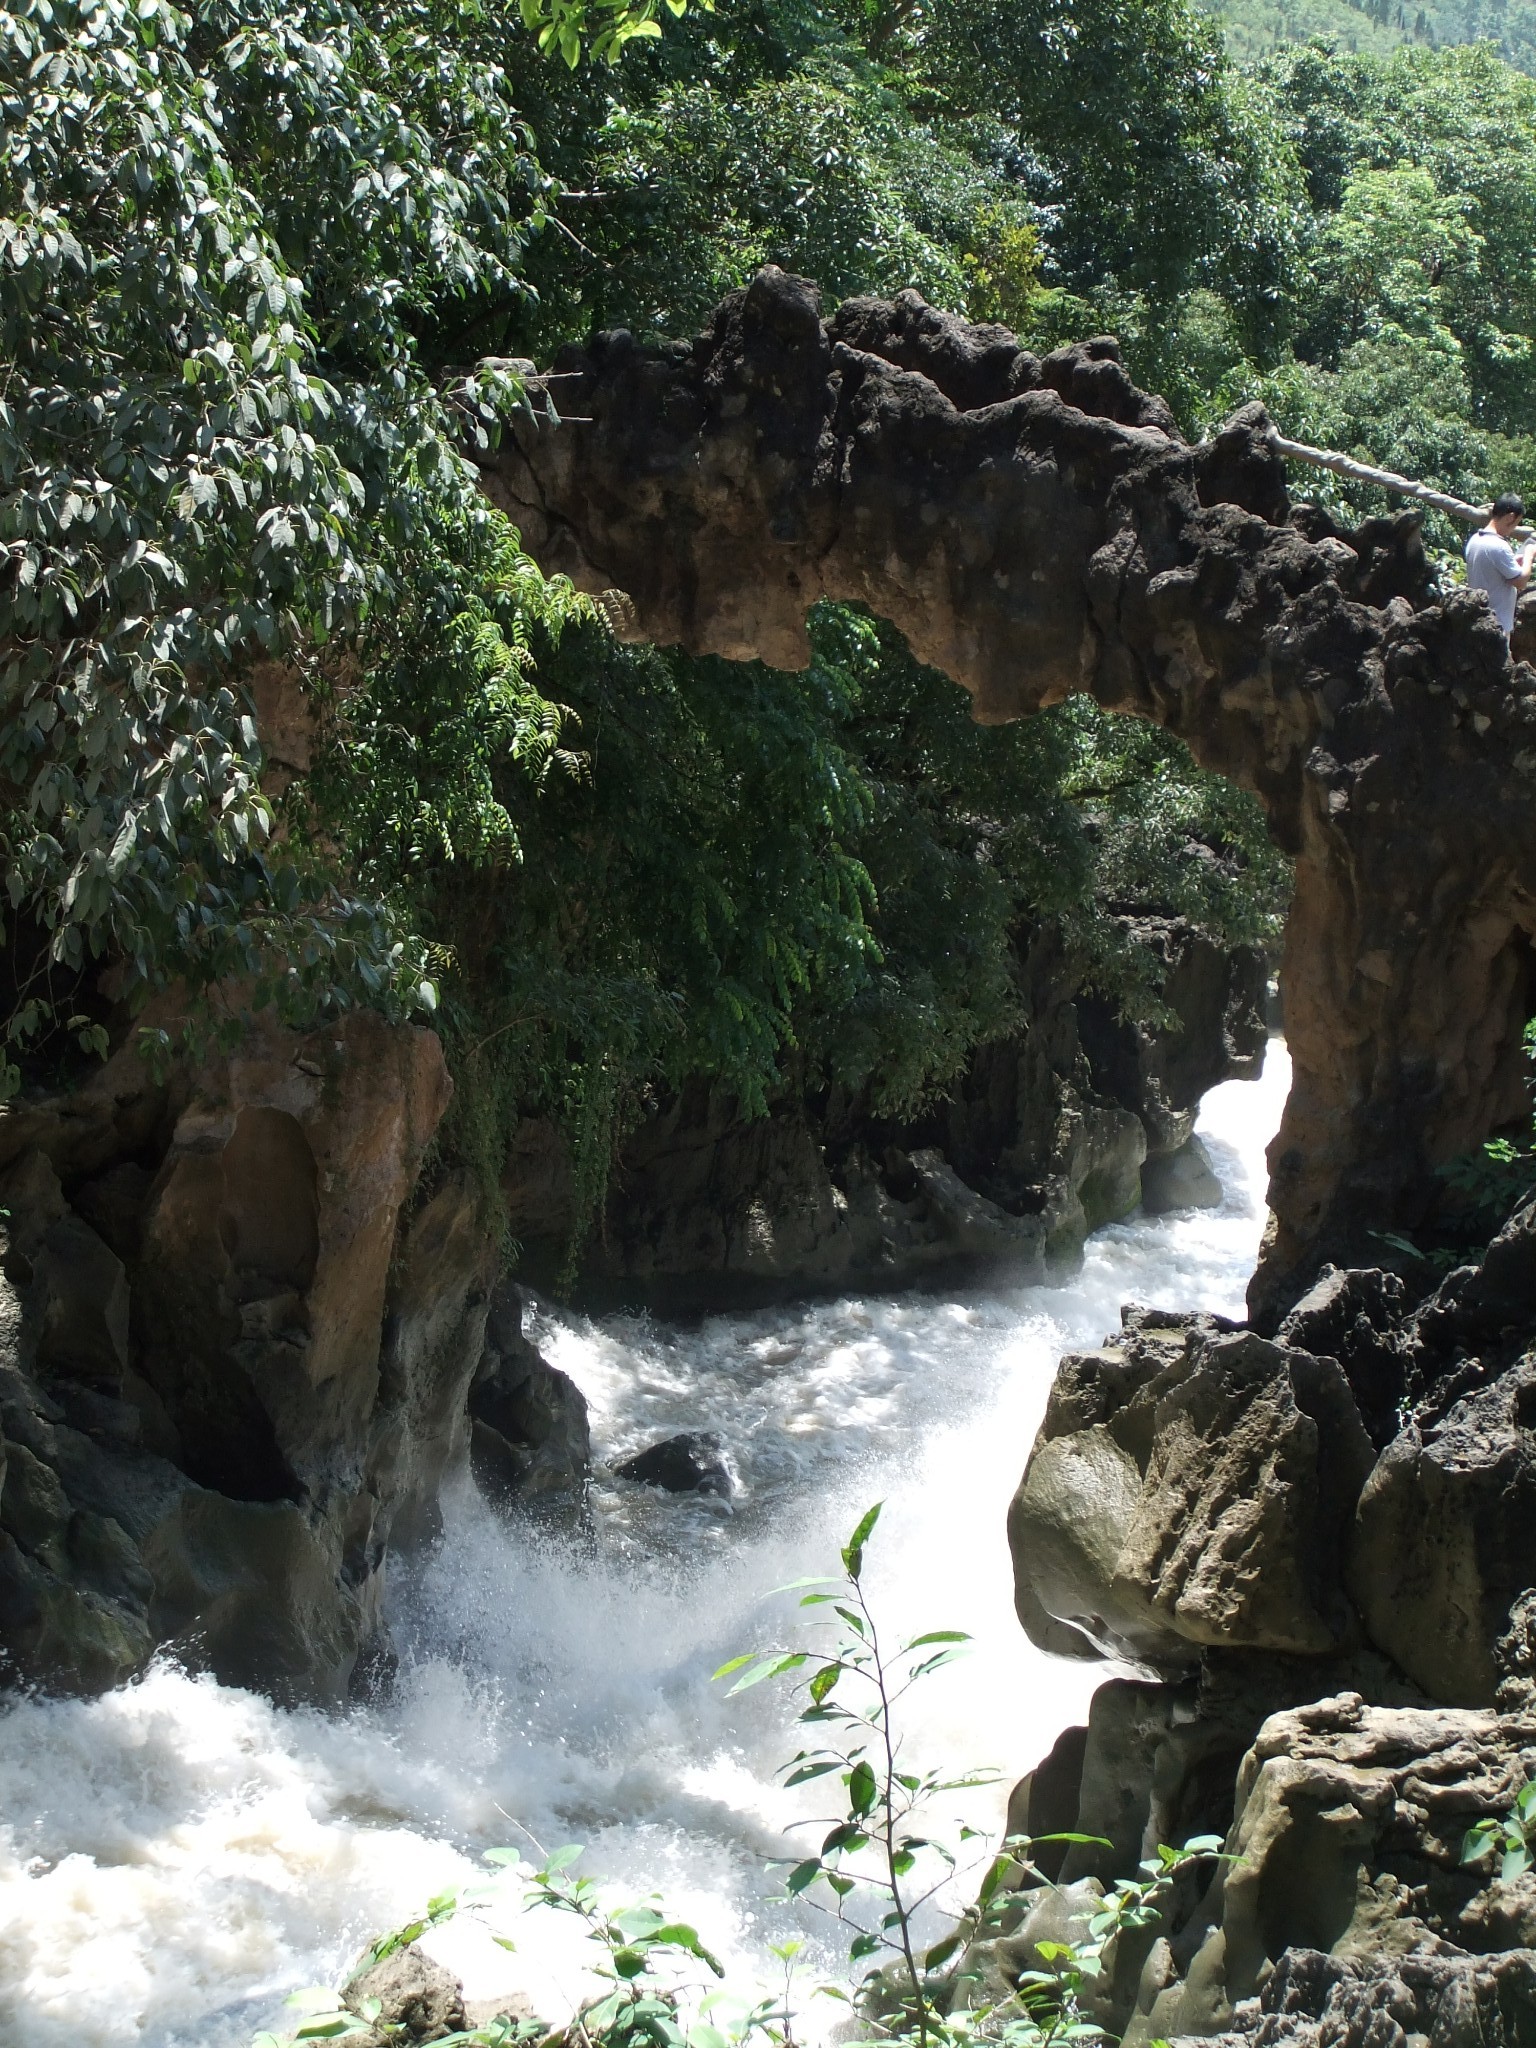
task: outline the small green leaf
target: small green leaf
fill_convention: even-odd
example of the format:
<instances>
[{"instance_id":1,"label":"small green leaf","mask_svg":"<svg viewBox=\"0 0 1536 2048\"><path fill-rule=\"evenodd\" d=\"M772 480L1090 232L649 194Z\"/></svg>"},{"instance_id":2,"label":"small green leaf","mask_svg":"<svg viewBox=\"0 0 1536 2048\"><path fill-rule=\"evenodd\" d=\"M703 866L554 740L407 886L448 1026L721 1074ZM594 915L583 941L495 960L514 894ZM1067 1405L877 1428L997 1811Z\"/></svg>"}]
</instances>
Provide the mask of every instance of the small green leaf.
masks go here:
<instances>
[{"instance_id":1,"label":"small green leaf","mask_svg":"<svg viewBox=\"0 0 1536 2048\"><path fill-rule=\"evenodd\" d=\"M811 1697L817 1705L821 1705L837 1683L842 1674L842 1668L839 1664L833 1663L824 1666L814 1674L809 1683L808 1689Z\"/></svg>"},{"instance_id":2,"label":"small green leaf","mask_svg":"<svg viewBox=\"0 0 1536 2048\"><path fill-rule=\"evenodd\" d=\"M861 1575L864 1549L879 1519L883 1503L876 1503L862 1517L841 1554L845 1569L850 1579L857 1583Z\"/></svg>"}]
</instances>

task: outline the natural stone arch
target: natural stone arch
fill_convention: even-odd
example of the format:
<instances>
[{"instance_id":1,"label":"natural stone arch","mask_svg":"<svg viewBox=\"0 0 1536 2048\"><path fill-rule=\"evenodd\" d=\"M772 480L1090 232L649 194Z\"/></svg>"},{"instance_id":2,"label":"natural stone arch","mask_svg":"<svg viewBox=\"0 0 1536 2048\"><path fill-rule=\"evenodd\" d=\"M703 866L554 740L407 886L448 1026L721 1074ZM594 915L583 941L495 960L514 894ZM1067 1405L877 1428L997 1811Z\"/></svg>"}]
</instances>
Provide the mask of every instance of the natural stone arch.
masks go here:
<instances>
[{"instance_id":1,"label":"natural stone arch","mask_svg":"<svg viewBox=\"0 0 1536 2048\"><path fill-rule=\"evenodd\" d=\"M895 302L848 301L824 324L814 286L769 267L723 302L697 342L644 350L622 331L563 353L555 366L562 425L527 426L485 462L484 481L542 565L591 592L622 591L626 636L794 669L808 660L805 614L822 597L860 602L899 627L916 655L967 688L981 721L1007 721L1085 690L1106 708L1152 718L1182 737L1200 763L1255 791L1298 872L1281 976L1296 1080L1270 1158L1274 1226L1249 1298L1258 1318L1271 1321L1325 1258L1371 1253L1368 1231L1412 1222L1430 1169L1521 1111L1520 1035L1530 1001L1527 941L1536 928L1536 673L1515 665L1483 601L1461 592L1435 602L1411 517L1339 536L1315 510L1292 513L1261 409L1246 408L1210 444L1186 445L1163 402L1135 390L1109 341L1089 341L1038 360L1001 327L968 325L903 292Z\"/></svg>"}]
</instances>

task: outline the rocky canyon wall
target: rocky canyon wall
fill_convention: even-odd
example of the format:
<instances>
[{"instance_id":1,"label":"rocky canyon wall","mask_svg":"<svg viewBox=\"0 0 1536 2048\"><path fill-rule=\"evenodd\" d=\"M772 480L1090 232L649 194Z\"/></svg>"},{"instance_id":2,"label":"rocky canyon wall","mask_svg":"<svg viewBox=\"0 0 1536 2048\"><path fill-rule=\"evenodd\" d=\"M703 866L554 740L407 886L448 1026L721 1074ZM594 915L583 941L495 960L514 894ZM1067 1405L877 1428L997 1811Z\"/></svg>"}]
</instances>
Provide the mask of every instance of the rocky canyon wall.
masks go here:
<instances>
[{"instance_id":1,"label":"rocky canyon wall","mask_svg":"<svg viewBox=\"0 0 1536 2048\"><path fill-rule=\"evenodd\" d=\"M97 1689L135 1672L162 1643L193 1664L286 1699L337 1700L388 1662L380 1617L386 1558L435 1534L442 1478L465 1463L492 1502L510 1506L582 1485L587 1440L581 1396L521 1341L519 1297L505 1275L501 1220L467 1176L440 1157L422 1168L452 1090L436 1035L359 1014L304 1036L254 1020L233 1049L156 1076L131 1043L74 1093L24 1096L0 1116L0 1675L52 1687ZM1146 934L1166 955L1176 1030L1133 1029L1080 994L1050 933L1036 934L1018 963L1029 1021L1017 1038L984 1049L951 1102L916 1126L874 1124L857 1104L786 1102L754 1120L701 1086L656 1105L626 1146L583 1269L586 1290L678 1306L1001 1266L1025 1280L1072 1266L1089 1228L1136 1205L1145 1168L1168 1202L1200 1195L1190 1129L1202 1089L1257 1062L1265 964L1164 921ZM553 1278L573 1224L570 1162L557 1130L534 1123L518 1131L502 1190L525 1276Z\"/></svg>"},{"instance_id":2,"label":"rocky canyon wall","mask_svg":"<svg viewBox=\"0 0 1536 2048\"><path fill-rule=\"evenodd\" d=\"M620 332L561 354L550 386L569 421L528 426L485 463L484 480L542 564L601 594L631 636L790 667L806 662L805 613L821 597L861 602L902 629L915 653L966 687L982 720L1012 719L1077 691L1175 730L1199 760L1256 792L1298 871L1282 979L1296 1084L1271 1156L1274 1229L1250 1299L1271 1329L1327 1257L1362 1253L1371 1230L1412 1224L1432 1168L1522 1112L1520 1036L1533 999L1531 938L1536 912L1536 673L1512 662L1480 599L1435 592L1409 518L1339 534L1315 508L1292 508L1256 409L1198 448L1183 443L1164 404L1134 389L1106 340L1035 358L1001 328L968 326L904 292L895 303L850 300L823 322L815 287L770 268L723 303L697 342L648 351Z\"/></svg>"}]
</instances>

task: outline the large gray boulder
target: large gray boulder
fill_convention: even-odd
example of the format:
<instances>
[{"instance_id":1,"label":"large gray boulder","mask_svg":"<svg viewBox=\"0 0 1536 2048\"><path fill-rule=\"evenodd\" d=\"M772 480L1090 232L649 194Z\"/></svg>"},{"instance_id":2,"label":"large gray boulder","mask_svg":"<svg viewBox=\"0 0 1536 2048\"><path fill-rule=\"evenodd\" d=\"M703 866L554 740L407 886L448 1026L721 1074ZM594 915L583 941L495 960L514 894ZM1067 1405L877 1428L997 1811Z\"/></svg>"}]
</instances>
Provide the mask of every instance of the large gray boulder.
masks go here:
<instances>
[{"instance_id":1,"label":"large gray boulder","mask_svg":"<svg viewBox=\"0 0 1536 2048\"><path fill-rule=\"evenodd\" d=\"M1340 1576L1344 1541L1373 1453L1339 1364L1200 1317L1132 1312L1120 1343L1063 1358L1039 1438L1008 1515L1018 1610L1027 1632L1046 1649L1061 1649L1063 1631L1074 1631L1090 1649L1168 1670L1188 1667L1206 1647L1321 1655L1340 1649L1355 1628Z\"/></svg>"}]
</instances>

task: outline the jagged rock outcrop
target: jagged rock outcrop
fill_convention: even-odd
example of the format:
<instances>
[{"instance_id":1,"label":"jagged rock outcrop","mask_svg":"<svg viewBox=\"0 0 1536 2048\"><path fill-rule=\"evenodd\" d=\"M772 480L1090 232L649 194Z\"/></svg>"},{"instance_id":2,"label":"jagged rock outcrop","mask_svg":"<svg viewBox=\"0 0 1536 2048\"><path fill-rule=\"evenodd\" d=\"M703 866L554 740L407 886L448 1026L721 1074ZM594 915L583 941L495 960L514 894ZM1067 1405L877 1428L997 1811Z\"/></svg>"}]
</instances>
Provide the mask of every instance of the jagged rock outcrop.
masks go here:
<instances>
[{"instance_id":1,"label":"jagged rock outcrop","mask_svg":"<svg viewBox=\"0 0 1536 2048\"><path fill-rule=\"evenodd\" d=\"M1437 1412L1420 1410L1381 1455L1358 1503L1348 1558L1348 1584L1370 1638L1434 1698L1469 1705L1492 1703L1503 1677L1526 1676L1530 1669L1526 1599L1536 1578L1536 1357Z\"/></svg>"},{"instance_id":2,"label":"jagged rock outcrop","mask_svg":"<svg viewBox=\"0 0 1536 2048\"><path fill-rule=\"evenodd\" d=\"M384 1549L431 1533L441 1471L463 1446L465 1395L483 1346L491 1251L465 1186L451 1178L410 1209L422 1158L450 1092L437 1038L357 1013L305 1037L257 1022L236 1049L158 1081L131 1047L68 1098L32 1101L0 1118L0 1460L0 1631L10 1676L67 1688L97 1688L129 1674L162 1642L227 1679L291 1698L336 1698L376 1629Z\"/></svg>"},{"instance_id":3,"label":"jagged rock outcrop","mask_svg":"<svg viewBox=\"0 0 1536 2048\"><path fill-rule=\"evenodd\" d=\"M1366 1231L1414 1222L1430 1169L1523 1111L1520 1035L1532 1002L1536 883L1536 674L1516 665L1480 597L1435 593L1410 515L1343 534L1306 507L1292 517L1260 409L1248 408L1208 445L1184 445L1163 402L1134 390L1106 339L1034 357L1001 328L968 326L904 292L892 303L852 299L824 323L814 286L769 267L724 301L697 342L646 351L621 331L561 353L557 391L572 424L526 427L485 462L484 480L542 564L613 600L630 634L709 653L803 666L806 609L823 596L862 602L903 630L916 654L970 690L980 719L1015 718L1075 691L1170 726L1205 764L1256 791L1298 866L1281 983L1296 1080L1271 1160L1275 1225L1250 1299L1270 1328L1323 1261L1366 1249Z\"/></svg>"},{"instance_id":4,"label":"jagged rock outcrop","mask_svg":"<svg viewBox=\"0 0 1536 2048\"><path fill-rule=\"evenodd\" d=\"M1536 1956L1524 1948L1491 1956L1413 1954L1394 1961L1381 1958L1346 1959L1307 1949L1285 1950L1258 1998L1248 2001L1237 2030L1214 2037L1220 2048L1406 2048L1409 2043L1426 2043L1428 2048L1531 2048L1536 2042Z\"/></svg>"},{"instance_id":5,"label":"jagged rock outcrop","mask_svg":"<svg viewBox=\"0 0 1536 2048\"><path fill-rule=\"evenodd\" d=\"M1431 1700L1477 1707L1536 1695L1536 1200L1512 1217L1477 1264L1456 1269L1426 1300L1411 1306L1401 1279L1378 1271L1327 1271L1269 1341L1206 1317L1129 1309L1119 1341L1061 1360L1041 1430L1009 1514L1018 1614L1034 1641L1059 1653L1121 1655L1173 1673L1207 1651L1260 1650L1310 1658L1375 1651Z\"/></svg>"},{"instance_id":6,"label":"jagged rock outcrop","mask_svg":"<svg viewBox=\"0 0 1536 2048\"><path fill-rule=\"evenodd\" d=\"M1210 1890L1186 1923L1153 1943L1142 1966L1126 2048L1162 2038L1219 2034L1238 2017L1245 2037L1265 2042L1400 2042L1417 2031L1434 2043L1493 2047L1536 2039L1536 1882L1499 1879L1492 1858L1470 1867L1461 1861L1467 1833L1480 1819L1504 1817L1529 1775L1536 1724L1529 1716L1375 1707L1348 1692L1266 1720L1239 1772L1236 1817ZM1325 2031L1307 2032L1301 2020L1329 2021Z\"/></svg>"},{"instance_id":7,"label":"jagged rock outcrop","mask_svg":"<svg viewBox=\"0 0 1536 2048\"><path fill-rule=\"evenodd\" d=\"M1515 1213L1483 1253L1417 1302L1398 1275L1328 1268L1269 1341L1206 1316L1129 1309L1119 1340L1061 1362L1041 1434L1010 1515L1020 1619L1044 1647L1134 1654L1148 1675L1101 1686L1084 1729L1070 1732L1013 1794L1010 1824L1027 1833L1047 1825L1092 1838L1065 1846L1051 1872L1073 1896L1130 1875L1160 1843L1225 1833L1228 1859L1205 1888L1181 1878L1156 1927L1118 1943L1096 1994L1095 2017L1130 2047L1217 2036L1230 2047L1503 2048L1536 2040L1536 1875L1463 1856L1474 1823L1507 1818L1536 1761L1536 1200ZM1024 1966L1055 1922L1028 1894L984 1972Z\"/></svg>"},{"instance_id":8,"label":"jagged rock outcrop","mask_svg":"<svg viewBox=\"0 0 1536 2048\"><path fill-rule=\"evenodd\" d=\"M1055 1826L1102 1840L1070 1845L1055 1876L1062 1890L1023 1889L998 1935L975 1946L962 1967L980 1984L1002 1992L1022 1968L1038 1966L1037 1944L1058 1939L1094 1911L1098 1897L1161 1843L1198 1833L1223 1837L1223 1855L1183 1873L1150 1920L1117 1935L1088 1994L1091 2017L1130 2048L1162 2039L1216 2039L1261 2048L1404 2048L1416 2033L1439 2048L1504 2048L1536 2038L1536 1875L1501 1878L1496 1857L1463 1860L1468 1833L1480 1820L1504 1818L1530 1774L1536 1727L1528 1715L1369 1704L1351 1690L1269 1714L1233 1754L1238 1693L1198 1700L1192 1690L1115 1682L1094 1699L1093 1723L1047 1769L1046 1797ZM1033 1788L1026 1780L1011 1810L1035 1820Z\"/></svg>"}]
</instances>

